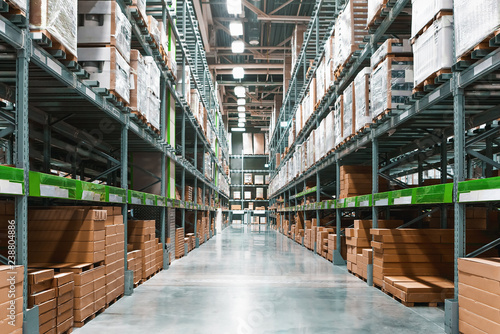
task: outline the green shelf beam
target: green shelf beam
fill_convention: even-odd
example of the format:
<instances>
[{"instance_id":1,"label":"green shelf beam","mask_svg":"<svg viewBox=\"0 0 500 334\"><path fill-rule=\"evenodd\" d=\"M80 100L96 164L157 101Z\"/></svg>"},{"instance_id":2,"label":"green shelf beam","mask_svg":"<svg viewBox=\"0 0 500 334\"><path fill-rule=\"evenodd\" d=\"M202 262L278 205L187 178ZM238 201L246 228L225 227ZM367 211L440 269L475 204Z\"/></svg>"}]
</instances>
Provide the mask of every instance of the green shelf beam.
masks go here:
<instances>
[{"instance_id":1,"label":"green shelf beam","mask_svg":"<svg viewBox=\"0 0 500 334\"><path fill-rule=\"evenodd\" d=\"M0 166L0 194L11 195L24 195L24 171L21 169L12 167L4 166Z\"/></svg>"},{"instance_id":2,"label":"green shelf beam","mask_svg":"<svg viewBox=\"0 0 500 334\"><path fill-rule=\"evenodd\" d=\"M460 182L458 185L458 202L461 203L487 202L496 201L500 201L500 177L493 177L489 178Z\"/></svg>"}]
</instances>

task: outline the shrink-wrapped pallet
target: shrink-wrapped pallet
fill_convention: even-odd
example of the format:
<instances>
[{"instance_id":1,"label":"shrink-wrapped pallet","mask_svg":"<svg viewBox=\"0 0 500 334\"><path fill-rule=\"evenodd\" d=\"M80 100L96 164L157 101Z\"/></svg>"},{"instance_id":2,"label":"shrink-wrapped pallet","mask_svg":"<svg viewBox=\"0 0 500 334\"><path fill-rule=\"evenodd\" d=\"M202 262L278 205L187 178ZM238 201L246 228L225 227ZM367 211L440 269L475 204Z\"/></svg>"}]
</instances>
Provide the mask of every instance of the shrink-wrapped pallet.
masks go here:
<instances>
[{"instance_id":1,"label":"shrink-wrapped pallet","mask_svg":"<svg viewBox=\"0 0 500 334\"><path fill-rule=\"evenodd\" d=\"M316 71L316 104L320 102L322 99L325 93L325 58L323 57L320 61L318 65L318 67Z\"/></svg>"},{"instance_id":2,"label":"shrink-wrapped pallet","mask_svg":"<svg viewBox=\"0 0 500 334\"><path fill-rule=\"evenodd\" d=\"M367 0L350 0L338 17L336 26L335 27L336 47L339 51L335 53L338 58L337 65L342 67L351 57L355 51L360 50L360 46L364 43L364 38L367 34L367 31L364 25L367 17Z\"/></svg>"},{"instance_id":3,"label":"shrink-wrapped pallet","mask_svg":"<svg viewBox=\"0 0 500 334\"><path fill-rule=\"evenodd\" d=\"M115 46L127 62L130 62L131 43L132 29L132 25L123 12L117 2L113 1L92 1L80 0L78 3L78 13L79 17L77 35L78 45L83 46L87 45L92 46L101 46L108 45Z\"/></svg>"},{"instance_id":4,"label":"shrink-wrapped pallet","mask_svg":"<svg viewBox=\"0 0 500 334\"><path fill-rule=\"evenodd\" d=\"M373 117L376 117L388 110L397 108L399 105L403 105L412 94L413 84L413 58L407 57L395 58L389 57L374 70L371 77L370 86L370 104L372 109Z\"/></svg>"},{"instance_id":5,"label":"shrink-wrapped pallet","mask_svg":"<svg viewBox=\"0 0 500 334\"><path fill-rule=\"evenodd\" d=\"M372 115L370 107L370 84L371 68L367 67L358 73L354 81L355 110L355 131L359 131L361 129L367 124L372 123Z\"/></svg>"},{"instance_id":6,"label":"shrink-wrapped pallet","mask_svg":"<svg viewBox=\"0 0 500 334\"><path fill-rule=\"evenodd\" d=\"M414 57L414 86L417 87L434 74L439 71L444 70L449 70L453 64L453 15L446 15L435 21L431 25L423 34L416 39L413 45Z\"/></svg>"},{"instance_id":7,"label":"shrink-wrapped pallet","mask_svg":"<svg viewBox=\"0 0 500 334\"><path fill-rule=\"evenodd\" d=\"M333 112L334 114L334 125L333 129L334 143L334 147L338 146L342 141L342 135L343 121L342 117L343 113L343 95L340 95L336 100Z\"/></svg>"},{"instance_id":8,"label":"shrink-wrapped pallet","mask_svg":"<svg viewBox=\"0 0 500 334\"><path fill-rule=\"evenodd\" d=\"M306 117L305 122L307 122L310 118L313 113L314 113L316 104L317 102L317 93L316 78L313 78L310 83L309 90L309 102L310 106L309 106L307 118Z\"/></svg>"},{"instance_id":9,"label":"shrink-wrapped pallet","mask_svg":"<svg viewBox=\"0 0 500 334\"><path fill-rule=\"evenodd\" d=\"M160 92L160 80L161 72L154 60L154 58L150 56L145 56L147 57L144 57L146 65L147 65L148 69L148 89L151 90L156 97L161 97ZM186 100L187 102L190 100ZM188 89L188 87L185 88Z\"/></svg>"},{"instance_id":10,"label":"shrink-wrapped pallet","mask_svg":"<svg viewBox=\"0 0 500 334\"><path fill-rule=\"evenodd\" d=\"M78 4L77 0L30 0L29 17L30 30L35 31L44 31L49 32L53 47L59 42L72 56L77 57L77 40Z\"/></svg>"},{"instance_id":11,"label":"shrink-wrapped pallet","mask_svg":"<svg viewBox=\"0 0 500 334\"><path fill-rule=\"evenodd\" d=\"M369 26L373 23L374 20L378 17L386 2L386 0L368 0L367 19L366 25Z\"/></svg>"},{"instance_id":12,"label":"shrink-wrapped pallet","mask_svg":"<svg viewBox=\"0 0 500 334\"><path fill-rule=\"evenodd\" d=\"M411 37L414 38L421 33L426 26L433 21L437 14L441 12L452 12L453 8L453 0L412 0L412 18L411 33Z\"/></svg>"},{"instance_id":13,"label":"shrink-wrapped pallet","mask_svg":"<svg viewBox=\"0 0 500 334\"><path fill-rule=\"evenodd\" d=\"M392 38L386 40L373 54L370 60L372 69L376 68L387 56L396 56L400 57L405 56L412 56L412 48L408 39L398 39Z\"/></svg>"},{"instance_id":14,"label":"shrink-wrapped pallet","mask_svg":"<svg viewBox=\"0 0 500 334\"><path fill-rule=\"evenodd\" d=\"M242 134L243 138L243 154L250 155L254 154L253 151L253 137L252 133L244 133Z\"/></svg>"},{"instance_id":15,"label":"shrink-wrapped pallet","mask_svg":"<svg viewBox=\"0 0 500 334\"><path fill-rule=\"evenodd\" d=\"M151 90L149 91L148 92L148 108L146 118L147 118L147 122L151 124L152 126L158 130L160 129L160 107L161 101L153 94Z\"/></svg>"},{"instance_id":16,"label":"shrink-wrapped pallet","mask_svg":"<svg viewBox=\"0 0 500 334\"><path fill-rule=\"evenodd\" d=\"M98 80L101 86L110 90L121 98L128 104L130 101L130 66L117 50L115 47L98 47L94 48L78 48L79 60L83 67L90 75L89 80Z\"/></svg>"},{"instance_id":17,"label":"shrink-wrapped pallet","mask_svg":"<svg viewBox=\"0 0 500 334\"><path fill-rule=\"evenodd\" d=\"M130 89L130 106L133 111L141 113L145 116L147 111L147 80L147 67L142 56L138 50L131 50L130 67L131 76Z\"/></svg>"},{"instance_id":18,"label":"shrink-wrapped pallet","mask_svg":"<svg viewBox=\"0 0 500 334\"><path fill-rule=\"evenodd\" d=\"M466 54L479 44L483 42L488 42L488 37L492 36L494 32L500 28L500 2L497 0L477 0L473 1L467 0L454 0L455 49L455 56L458 58Z\"/></svg>"},{"instance_id":19,"label":"shrink-wrapped pallet","mask_svg":"<svg viewBox=\"0 0 500 334\"><path fill-rule=\"evenodd\" d=\"M344 140L354 134L355 129L354 128L355 111L354 98L354 82L351 82L347 88L343 91L344 103L343 115L342 140Z\"/></svg>"},{"instance_id":20,"label":"shrink-wrapped pallet","mask_svg":"<svg viewBox=\"0 0 500 334\"><path fill-rule=\"evenodd\" d=\"M330 111L332 112L329 112L325 119L325 130L326 128L325 135L325 148L326 152L330 152L329 151L334 149L335 147L334 142L335 144L334 127L334 111Z\"/></svg>"}]
</instances>

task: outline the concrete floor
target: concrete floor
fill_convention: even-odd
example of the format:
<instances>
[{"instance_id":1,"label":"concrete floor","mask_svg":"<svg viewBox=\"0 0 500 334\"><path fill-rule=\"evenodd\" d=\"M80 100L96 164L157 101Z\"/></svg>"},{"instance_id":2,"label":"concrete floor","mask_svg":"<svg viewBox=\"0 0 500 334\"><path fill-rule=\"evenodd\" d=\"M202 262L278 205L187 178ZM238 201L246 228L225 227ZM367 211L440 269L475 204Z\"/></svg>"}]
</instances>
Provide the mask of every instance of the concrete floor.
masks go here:
<instances>
[{"instance_id":1,"label":"concrete floor","mask_svg":"<svg viewBox=\"0 0 500 334\"><path fill-rule=\"evenodd\" d=\"M419 307L407 308L375 288L370 287L347 272L345 267L335 267L329 262L274 231L264 231L265 227L233 225L185 257L174 262L169 269L161 272L135 290L132 296L123 298L82 328L74 332L79 334L90 333L174 333L233 334L300 333L304 334L333 333L444 333L443 325L444 311L439 308Z\"/></svg>"}]
</instances>

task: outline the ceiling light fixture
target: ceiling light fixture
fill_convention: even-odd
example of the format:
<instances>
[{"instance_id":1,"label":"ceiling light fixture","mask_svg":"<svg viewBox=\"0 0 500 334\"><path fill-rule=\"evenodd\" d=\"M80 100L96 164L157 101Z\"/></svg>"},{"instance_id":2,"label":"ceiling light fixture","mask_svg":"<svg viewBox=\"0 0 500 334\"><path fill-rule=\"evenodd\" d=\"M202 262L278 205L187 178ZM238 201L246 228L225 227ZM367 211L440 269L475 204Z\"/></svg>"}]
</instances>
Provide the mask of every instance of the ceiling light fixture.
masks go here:
<instances>
[{"instance_id":1,"label":"ceiling light fixture","mask_svg":"<svg viewBox=\"0 0 500 334\"><path fill-rule=\"evenodd\" d=\"M236 96L242 98L240 97L245 97L246 93L246 90L244 86L236 86L234 90Z\"/></svg>"},{"instance_id":2,"label":"ceiling light fixture","mask_svg":"<svg viewBox=\"0 0 500 334\"><path fill-rule=\"evenodd\" d=\"M234 53L243 53L245 48L244 42L240 40L235 40L237 41L233 41L231 46L233 54Z\"/></svg>"},{"instance_id":3,"label":"ceiling light fixture","mask_svg":"<svg viewBox=\"0 0 500 334\"><path fill-rule=\"evenodd\" d=\"M244 112L239 112L238 115L239 118L245 118L246 117L246 113Z\"/></svg>"},{"instance_id":4,"label":"ceiling light fixture","mask_svg":"<svg viewBox=\"0 0 500 334\"><path fill-rule=\"evenodd\" d=\"M238 122L241 123L245 123L246 121L246 119L244 118L238 118Z\"/></svg>"},{"instance_id":5,"label":"ceiling light fixture","mask_svg":"<svg viewBox=\"0 0 500 334\"><path fill-rule=\"evenodd\" d=\"M244 106L246 104L246 100L244 98L240 98L237 100L237 104L240 106Z\"/></svg>"},{"instance_id":6,"label":"ceiling light fixture","mask_svg":"<svg viewBox=\"0 0 500 334\"><path fill-rule=\"evenodd\" d=\"M239 106L238 108L237 106L237 111L240 112L245 112L246 110L244 106Z\"/></svg>"},{"instance_id":7,"label":"ceiling light fixture","mask_svg":"<svg viewBox=\"0 0 500 334\"><path fill-rule=\"evenodd\" d=\"M287 127L288 123L289 122L283 121L282 121L280 125L281 125L282 129L283 128Z\"/></svg>"},{"instance_id":8,"label":"ceiling light fixture","mask_svg":"<svg viewBox=\"0 0 500 334\"><path fill-rule=\"evenodd\" d=\"M244 132L247 130L244 128L231 128L231 131L234 132Z\"/></svg>"},{"instance_id":9,"label":"ceiling light fixture","mask_svg":"<svg viewBox=\"0 0 500 334\"><path fill-rule=\"evenodd\" d=\"M238 125L238 127L242 128L245 127L245 123L243 123L239 122Z\"/></svg>"},{"instance_id":10,"label":"ceiling light fixture","mask_svg":"<svg viewBox=\"0 0 500 334\"><path fill-rule=\"evenodd\" d=\"M241 0L227 0L227 8L228 14L230 14L237 15L242 14L242 4Z\"/></svg>"},{"instance_id":11,"label":"ceiling light fixture","mask_svg":"<svg viewBox=\"0 0 500 334\"><path fill-rule=\"evenodd\" d=\"M243 67L234 67L232 71L233 77L235 79L243 79L245 74Z\"/></svg>"},{"instance_id":12,"label":"ceiling light fixture","mask_svg":"<svg viewBox=\"0 0 500 334\"><path fill-rule=\"evenodd\" d=\"M229 27L231 36L242 36L243 34L243 26L242 22L238 21L233 21L235 22L230 22Z\"/></svg>"}]
</instances>

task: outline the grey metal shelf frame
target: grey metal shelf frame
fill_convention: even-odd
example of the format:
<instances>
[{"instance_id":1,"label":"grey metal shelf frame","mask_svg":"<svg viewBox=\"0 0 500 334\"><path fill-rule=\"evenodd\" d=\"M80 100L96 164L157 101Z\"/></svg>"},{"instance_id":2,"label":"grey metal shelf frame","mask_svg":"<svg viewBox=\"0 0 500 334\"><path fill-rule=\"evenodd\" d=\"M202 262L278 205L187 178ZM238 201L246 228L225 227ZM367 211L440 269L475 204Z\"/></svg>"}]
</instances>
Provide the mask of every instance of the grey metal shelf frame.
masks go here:
<instances>
[{"instance_id":1,"label":"grey metal shelf frame","mask_svg":"<svg viewBox=\"0 0 500 334\"><path fill-rule=\"evenodd\" d=\"M482 164L484 173L482 177L491 177L492 168L500 169L500 165L493 157L500 153L500 148L496 143L499 130L500 104L498 93L500 66L500 43L496 40L491 40L490 44L495 50L470 63L458 63L448 81L436 81L434 87L419 96L414 95L405 106L392 111L374 123L363 132L358 134L313 165L309 169L269 196L271 206L284 200L285 207L298 207L295 195L306 188L306 181L316 183L316 201L321 203L321 196L326 195L337 199L340 192L340 165L363 164L372 166L372 175L378 175L404 188L409 186L396 178L417 173L420 186L423 182L424 171L434 169L441 171L441 182L446 183L448 178L453 178L453 199L451 204L454 209L455 249L455 298L458 293L458 272L456 264L458 258L475 255L465 253L466 239L465 203L458 200L458 184L472 177L472 166ZM271 161L272 180L281 166L291 157L296 143L300 144L329 112L332 104L365 65L384 36L402 35L393 24L404 8L411 6L410 0L394 0L388 2L388 12L370 36L364 48L341 78L331 87L321 103L294 143L289 143L289 152L278 167ZM287 127L282 130L278 127L271 138L271 156L284 152ZM458 319L457 299L446 301L446 322L451 324L451 319ZM283 106L278 123L284 121L290 123L294 113L293 104ZM340 213L354 209L335 207L337 234L340 234ZM378 227L377 218L380 206L373 205L364 210L371 210L374 228ZM446 207L444 203L435 203L434 207L441 210L441 221L446 222ZM378 177L372 177L372 197L379 193ZM333 258L334 265L345 263L338 251ZM291 219L297 208L282 213L281 217ZM498 244L499 240L480 248L484 251ZM311 214L319 218L319 209L315 208ZM405 207L400 205L391 205L387 210ZM314 32L310 24L306 36ZM452 327L452 333L458 333L458 328ZM290 90L287 95L295 93Z\"/></svg>"}]
</instances>

